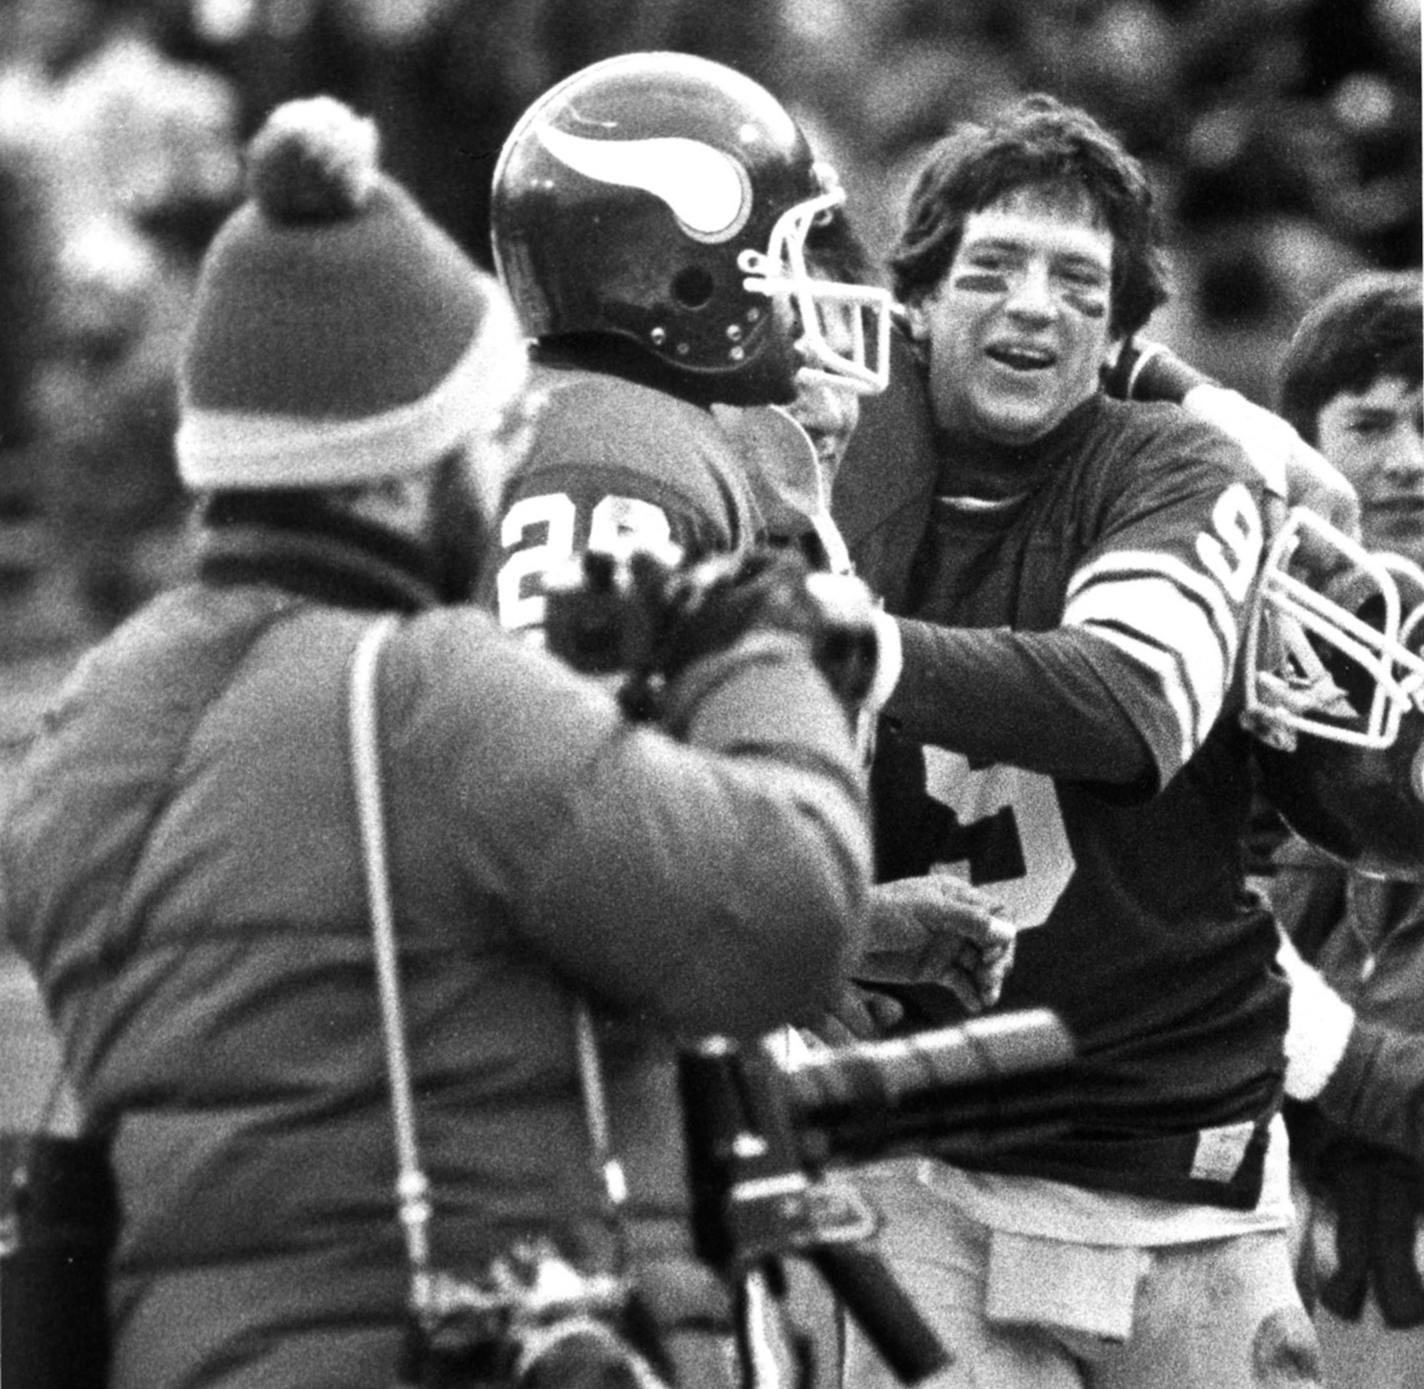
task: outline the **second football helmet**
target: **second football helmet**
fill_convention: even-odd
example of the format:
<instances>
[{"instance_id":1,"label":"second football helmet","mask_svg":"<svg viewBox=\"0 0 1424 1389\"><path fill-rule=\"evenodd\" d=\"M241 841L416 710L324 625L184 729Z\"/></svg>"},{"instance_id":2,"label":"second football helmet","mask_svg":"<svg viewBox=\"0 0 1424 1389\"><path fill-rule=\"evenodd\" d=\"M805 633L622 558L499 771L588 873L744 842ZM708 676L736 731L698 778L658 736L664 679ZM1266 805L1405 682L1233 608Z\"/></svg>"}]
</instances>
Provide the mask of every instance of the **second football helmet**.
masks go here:
<instances>
[{"instance_id":1,"label":"second football helmet","mask_svg":"<svg viewBox=\"0 0 1424 1389\"><path fill-rule=\"evenodd\" d=\"M1297 509L1277 535L1263 567L1247 629L1245 722L1261 737L1256 753L1264 792L1293 830L1343 863L1372 876L1424 880L1424 570L1397 556L1367 551L1308 511ZM1318 553L1328 545L1339 559L1326 595L1291 572L1291 558L1307 530Z\"/></svg>"},{"instance_id":2,"label":"second football helmet","mask_svg":"<svg viewBox=\"0 0 1424 1389\"><path fill-rule=\"evenodd\" d=\"M637 344L680 374L702 381L709 399L739 404L785 403L793 397L801 361L860 392L883 390L887 374L890 295L880 287L816 279L807 263L806 234L845 197L829 170L816 162L798 125L778 101L753 80L712 61L679 53L634 53L596 62L557 85L528 108L504 144L494 176L491 216L494 261L530 337L609 333ZM852 321L853 347L837 352L827 327L830 313Z\"/></svg>"}]
</instances>

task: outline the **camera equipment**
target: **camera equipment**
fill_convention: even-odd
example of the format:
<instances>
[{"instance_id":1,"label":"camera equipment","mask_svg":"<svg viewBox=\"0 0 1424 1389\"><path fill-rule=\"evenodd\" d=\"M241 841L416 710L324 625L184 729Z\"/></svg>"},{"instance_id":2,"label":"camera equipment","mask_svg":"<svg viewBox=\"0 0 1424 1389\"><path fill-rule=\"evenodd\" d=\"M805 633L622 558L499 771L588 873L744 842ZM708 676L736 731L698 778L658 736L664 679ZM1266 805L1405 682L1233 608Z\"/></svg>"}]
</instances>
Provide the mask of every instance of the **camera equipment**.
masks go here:
<instances>
[{"instance_id":1,"label":"camera equipment","mask_svg":"<svg viewBox=\"0 0 1424 1389\"><path fill-rule=\"evenodd\" d=\"M29 1131L0 1135L0 1172L6 1173L0 1217L0 1381L14 1389L104 1389L108 1363L107 1278L109 1257L118 1229L118 1205L105 1141Z\"/></svg>"},{"instance_id":2,"label":"camera equipment","mask_svg":"<svg viewBox=\"0 0 1424 1389\"><path fill-rule=\"evenodd\" d=\"M608 1389L666 1389L653 1366L662 1352L627 1279L614 1275L584 1275L565 1260L551 1240L533 1237L515 1242L473 1281L436 1266L429 1233L433 1212L430 1180L421 1163L415 1112L416 1094L407 1050L392 896L388 872L384 794L378 751L377 669L382 647L396 623L385 616L366 628L353 655L348 690L350 752L391 1100L396 1157L395 1195L410 1277L405 1340L397 1373L402 1389L569 1389L582 1384ZM606 1125L606 1105L592 1024L582 1003L574 1009L575 1039L591 1153L603 1159L614 1215L619 1203L612 1195L611 1159L600 1136Z\"/></svg>"},{"instance_id":3,"label":"camera equipment","mask_svg":"<svg viewBox=\"0 0 1424 1389\"><path fill-rule=\"evenodd\" d=\"M594 1383L605 1389L662 1389L662 1380L635 1347L627 1328L632 1294L624 1279L579 1273L545 1240L521 1240L492 1262L479 1282L463 1280L444 1272L424 1272L415 1288L398 1383L428 1389L534 1389L544 1384Z\"/></svg>"},{"instance_id":4,"label":"camera equipment","mask_svg":"<svg viewBox=\"0 0 1424 1389\"><path fill-rule=\"evenodd\" d=\"M545 630L546 648L583 673L624 675L619 698L630 718L659 718L663 685L694 660L727 647L752 631L791 631L808 638L815 663L848 711L854 711L869 691L876 669L877 647L869 590L854 577L813 571L796 551L767 546L737 555L720 555L685 564L673 554L634 549L620 553L589 550L549 577L546 587Z\"/></svg>"},{"instance_id":5,"label":"camera equipment","mask_svg":"<svg viewBox=\"0 0 1424 1389\"><path fill-rule=\"evenodd\" d=\"M787 1254L804 1256L812 1263L903 1384L914 1384L948 1363L948 1354L878 1256L860 1246L876 1232L879 1217L856 1190L823 1181L824 1168L913 1153L968 1157L1062 1129L1072 1100L1062 1073L1076 1055L1071 1036L1053 1012L1034 1010L998 1015L894 1040L830 1048L795 1062L777 1062L765 1043L747 1046L716 1036L682 1049L680 1071L697 1251L730 1280Z\"/></svg>"}]
</instances>

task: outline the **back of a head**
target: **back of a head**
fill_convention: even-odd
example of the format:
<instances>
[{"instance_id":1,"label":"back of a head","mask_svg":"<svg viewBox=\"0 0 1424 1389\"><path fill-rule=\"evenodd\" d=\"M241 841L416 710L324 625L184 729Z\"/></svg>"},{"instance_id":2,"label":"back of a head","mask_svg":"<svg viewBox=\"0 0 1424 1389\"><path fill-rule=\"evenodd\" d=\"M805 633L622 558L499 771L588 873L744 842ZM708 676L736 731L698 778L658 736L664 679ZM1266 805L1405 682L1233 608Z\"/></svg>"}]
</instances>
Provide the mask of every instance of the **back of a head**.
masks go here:
<instances>
[{"instance_id":1,"label":"back of a head","mask_svg":"<svg viewBox=\"0 0 1424 1389\"><path fill-rule=\"evenodd\" d=\"M198 492L350 488L420 473L498 418L526 378L525 354L506 295L425 215L403 188L379 170L376 127L330 97L287 102L274 111L247 148L247 199L227 220L207 250L180 364L181 399L177 454L184 483Z\"/></svg>"},{"instance_id":2,"label":"back of a head","mask_svg":"<svg viewBox=\"0 0 1424 1389\"><path fill-rule=\"evenodd\" d=\"M966 122L956 127L934 147L911 192L900 237L890 256L894 293L902 302L913 302L936 288L956 256L967 217L1022 188L1040 189L1076 200L1085 196L1114 238L1110 330L1123 338L1139 330L1168 295L1159 216L1145 171L1119 140L1084 111L1041 93L1020 98L988 123Z\"/></svg>"},{"instance_id":3,"label":"back of a head","mask_svg":"<svg viewBox=\"0 0 1424 1389\"><path fill-rule=\"evenodd\" d=\"M1341 393L1361 394L1382 377L1397 377L1416 387L1424 370L1424 296L1418 271L1368 272L1349 278L1307 311L1289 342L1278 372L1278 411L1309 444L1317 445L1320 410Z\"/></svg>"},{"instance_id":4,"label":"back of a head","mask_svg":"<svg viewBox=\"0 0 1424 1389\"><path fill-rule=\"evenodd\" d=\"M712 400L748 404L788 401L794 394L798 361L788 324L767 296L746 284L796 220L787 218L829 192L803 133L781 103L754 81L717 63L680 53L633 53L595 63L552 89L530 106L506 142L495 173L491 215L494 259L527 334L540 340L610 338L631 346ZM798 249L815 213L808 210L794 237Z\"/></svg>"}]
</instances>

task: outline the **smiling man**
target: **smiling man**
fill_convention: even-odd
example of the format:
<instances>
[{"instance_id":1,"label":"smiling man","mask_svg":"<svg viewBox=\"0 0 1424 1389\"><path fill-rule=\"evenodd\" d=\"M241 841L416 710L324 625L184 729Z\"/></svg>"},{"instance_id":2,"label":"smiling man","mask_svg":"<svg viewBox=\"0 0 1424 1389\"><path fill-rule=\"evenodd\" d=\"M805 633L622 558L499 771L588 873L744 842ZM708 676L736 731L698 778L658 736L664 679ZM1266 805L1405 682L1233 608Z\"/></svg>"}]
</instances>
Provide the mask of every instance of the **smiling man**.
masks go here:
<instances>
[{"instance_id":1,"label":"smiling man","mask_svg":"<svg viewBox=\"0 0 1424 1389\"><path fill-rule=\"evenodd\" d=\"M1270 911L1245 887L1239 845L1250 809L1249 743L1237 720L1237 667L1243 616L1262 550L1262 479L1231 440L1172 406L1108 399L1102 369L1167 296L1153 196L1140 165L1085 112L1031 95L988 124L958 127L933 150L914 189L891 264L925 384L937 473L928 521L912 564L870 529L849 528L861 574L886 594L903 650L903 674L885 709L874 774L881 859L895 873L956 873L1003 901L1020 924L1016 960L1000 1008L1051 1007L1075 1033L1081 1058L1055 1102L1072 1123L1054 1138L878 1167L863 1177L886 1220L881 1246L957 1358L934 1386L1221 1388L1315 1383L1315 1340L1292 1281L1286 1239L1289 1197L1280 1097L1287 1002ZM902 998L916 1022L952 1020L953 1003L923 987ZM853 1336L846 1382L862 1389L891 1381Z\"/></svg>"}]
</instances>

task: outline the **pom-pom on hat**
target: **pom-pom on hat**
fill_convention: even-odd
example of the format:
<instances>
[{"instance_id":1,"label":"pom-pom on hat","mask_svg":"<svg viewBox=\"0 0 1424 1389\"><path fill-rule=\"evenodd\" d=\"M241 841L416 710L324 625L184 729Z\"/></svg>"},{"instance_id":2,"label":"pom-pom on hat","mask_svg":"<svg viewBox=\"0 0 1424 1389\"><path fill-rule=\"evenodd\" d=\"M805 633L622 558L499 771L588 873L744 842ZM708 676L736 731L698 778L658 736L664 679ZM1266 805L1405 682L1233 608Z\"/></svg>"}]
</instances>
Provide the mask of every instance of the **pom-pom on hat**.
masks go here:
<instances>
[{"instance_id":1,"label":"pom-pom on hat","mask_svg":"<svg viewBox=\"0 0 1424 1389\"><path fill-rule=\"evenodd\" d=\"M400 185L379 170L377 128L329 96L289 102L275 110L247 148L247 199L222 226L205 256L180 365L181 411L176 443L180 476L193 489L323 488L356 485L418 473L475 431L489 428L524 381L527 358L505 292L429 219Z\"/></svg>"}]
</instances>

